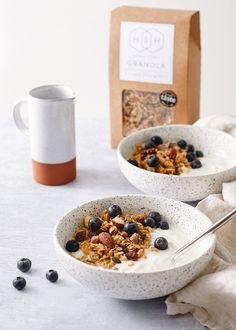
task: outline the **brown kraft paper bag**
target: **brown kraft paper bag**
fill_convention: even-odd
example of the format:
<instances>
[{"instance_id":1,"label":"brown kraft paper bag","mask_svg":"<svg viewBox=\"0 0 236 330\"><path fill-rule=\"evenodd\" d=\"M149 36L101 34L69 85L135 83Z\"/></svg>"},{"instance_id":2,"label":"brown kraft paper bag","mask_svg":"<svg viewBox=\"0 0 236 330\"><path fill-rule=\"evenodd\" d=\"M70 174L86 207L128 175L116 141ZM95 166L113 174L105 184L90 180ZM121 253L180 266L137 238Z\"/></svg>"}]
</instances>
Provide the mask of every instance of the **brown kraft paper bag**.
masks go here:
<instances>
[{"instance_id":1,"label":"brown kraft paper bag","mask_svg":"<svg viewBox=\"0 0 236 330\"><path fill-rule=\"evenodd\" d=\"M171 10L131 7L121 7L112 11L111 16L109 61L110 107L111 133L111 147L116 147L123 137L131 133L144 128L169 124L191 124L199 118L200 79L200 28L198 11Z\"/></svg>"}]
</instances>

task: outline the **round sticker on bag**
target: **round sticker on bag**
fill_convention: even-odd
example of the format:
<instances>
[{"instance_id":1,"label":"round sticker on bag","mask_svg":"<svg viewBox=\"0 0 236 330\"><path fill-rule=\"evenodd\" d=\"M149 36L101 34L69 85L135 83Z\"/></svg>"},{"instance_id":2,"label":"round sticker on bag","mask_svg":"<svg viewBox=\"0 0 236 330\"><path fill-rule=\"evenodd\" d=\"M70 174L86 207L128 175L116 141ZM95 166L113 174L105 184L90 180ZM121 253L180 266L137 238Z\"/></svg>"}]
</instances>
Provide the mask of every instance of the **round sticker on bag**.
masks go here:
<instances>
[{"instance_id":1,"label":"round sticker on bag","mask_svg":"<svg viewBox=\"0 0 236 330\"><path fill-rule=\"evenodd\" d=\"M161 104L163 104L165 106L170 107L174 107L177 103L177 96L174 92L170 90L165 90L167 91L163 91L160 95L160 100Z\"/></svg>"}]
</instances>

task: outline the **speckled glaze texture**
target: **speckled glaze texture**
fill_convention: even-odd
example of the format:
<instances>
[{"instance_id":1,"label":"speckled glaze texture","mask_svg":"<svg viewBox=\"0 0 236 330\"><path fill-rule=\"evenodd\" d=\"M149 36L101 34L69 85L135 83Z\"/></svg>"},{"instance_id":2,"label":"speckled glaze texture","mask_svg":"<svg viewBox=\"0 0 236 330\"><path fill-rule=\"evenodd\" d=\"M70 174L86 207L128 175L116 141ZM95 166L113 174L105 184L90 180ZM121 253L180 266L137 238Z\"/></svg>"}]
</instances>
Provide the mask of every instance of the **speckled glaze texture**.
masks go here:
<instances>
[{"instance_id":1,"label":"speckled glaze texture","mask_svg":"<svg viewBox=\"0 0 236 330\"><path fill-rule=\"evenodd\" d=\"M214 234L210 239L208 244L199 243L199 256L196 258L173 268L160 271L141 273L128 273L112 270L108 270L88 265L72 257L64 248L67 241L71 236L74 231L81 222L84 215L89 214L97 214L102 210L111 205L116 204L120 205L123 211L134 213L153 210L157 210L161 213L163 218L169 221L169 224L180 224L191 240L194 237L204 229L210 226L211 222L205 215L192 207L177 201L160 197L141 195L130 195L126 196L118 196L92 201L75 208L59 220L54 232L54 239L55 249L58 257L67 272L75 279L95 292L112 297L116 298L137 300L154 298L169 294L183 287L193 280L207 265L212 257L215 245L215 239Z\"/></svg>"},{"instance_id":2,"label":"speckled glaze texture","mask_svg":"<svg viewBox=\"0 0 236 330\"><path fill-rule=\"evenodd\" d=\"M152 194L171 198L182 201L193 201L200 200L208 196L209 194L222 192L222 182L228 182L236 179L236 162L234 167L224 171L208 175L191 176L185 177L155 173L138 168L127 162L127 159L132 157L132 154L135 149L136 145L145 142L154 135L158 135L162 137L164 141L184 139L190 144L194 145L196 149L201 150L207 155L214 153L222 153L227 154L232 157L236 157L236 139L233 137L223 132L211 129L204 129L199 127L188 125L170 125L145 129L132 134L122 140L117 151L120 168L125 177L130 181L130 183L143 192L148 194Z\"/></svg>"}]
</instances>

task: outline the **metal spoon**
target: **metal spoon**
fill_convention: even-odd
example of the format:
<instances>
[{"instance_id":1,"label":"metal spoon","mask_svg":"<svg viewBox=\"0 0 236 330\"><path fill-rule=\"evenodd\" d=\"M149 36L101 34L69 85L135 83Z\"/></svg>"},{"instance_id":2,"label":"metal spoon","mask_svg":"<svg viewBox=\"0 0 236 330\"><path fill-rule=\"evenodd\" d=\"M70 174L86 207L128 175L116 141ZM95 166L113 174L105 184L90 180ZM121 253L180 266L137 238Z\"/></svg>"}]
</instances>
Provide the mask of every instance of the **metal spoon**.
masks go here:
<instances>
[{"instance_id":1,"label":"metal spoon","mask_svg":"<svg viewBox=\"0 0 236 330\"><path fill-rule=\"evenodd\" d=\"M209 234L213 233L224 225L230 221L231 221L233 216L236 215L236 208L233 209L233 210L228 213L223 217L195 238L177 250L174 254L172 258L173 263L174 262L177 256L181 254L189 248L194 245L200 240L205 237Z\"/></svg>"}]
</instances>

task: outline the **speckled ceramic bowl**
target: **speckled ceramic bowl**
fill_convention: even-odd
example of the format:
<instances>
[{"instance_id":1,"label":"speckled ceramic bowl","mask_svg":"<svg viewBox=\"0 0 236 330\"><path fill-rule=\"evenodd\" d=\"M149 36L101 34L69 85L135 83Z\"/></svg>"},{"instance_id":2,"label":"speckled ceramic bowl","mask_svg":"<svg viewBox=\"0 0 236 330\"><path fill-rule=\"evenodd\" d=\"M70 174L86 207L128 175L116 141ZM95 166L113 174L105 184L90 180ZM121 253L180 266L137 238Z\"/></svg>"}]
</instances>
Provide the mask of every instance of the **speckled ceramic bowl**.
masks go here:
<instances>
[{"instance_id":1,"label":"speckled ceramic bowl","mask_svg":"<svg viewBox=\"0 0 236 330\"><path fill-rule=\"evenodd\" d=\"M68 253L65 249L65 245L77 227L81 224L83 216L87 214L96 215L102 210L114 204L119 204L123 211L128 212L135 213L153 210L158 210L164 219L168 220L169 224L179 225L181 229L187 233L189 239L194 237L203 230L210 226L211 222L205 215L192 207L177 201L160 197L139 195L129 195L127 196L119 196L106 198L88 202L74 209L61 218L55 228L54 235L55 250L59 260L69 274L83 285L94 291L114 298L131 299L135 300L155 298L169 294L183 287L193 280L207 265L212 257L215 244L215 235L211 236L206 242L205 240L199 243L197 256L188 260L183 261L178 265L172 265L168 268L160 271L144 272L124 272L113 270L109 270L89 265L77 260Z\"/></svg>"},{"instance_id":2,"label":"speckled ceramic bowl","mask_svg":"<svg viewBox=\"0 0 236 330\"><path fill-rule=\"evenodd\" d=\"M125 177L137 188L144 193L158 195L182 201L195 201L200 200L213 193L219 193L222 189L222 183L236 179L236 139L233 137L223 132L211 129L204 129L196 126L186 125L171 125L169 126L163 126L145 129L132 134L123 139L118 147L117 151L120 168ZM130 164L127 159L132 158L132 154L135 149L136 145L146 142L154 135L158 135L162 137L164 141L184 139L190 144L194 145L196 149L203 151L205 156L218 153L235 157L235 166L223 171L217 173L193 176L169 175L152 172L136 167Z\"/></svg>"}]
</instances>

